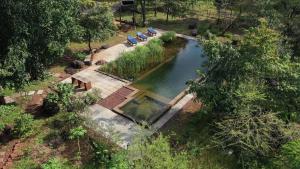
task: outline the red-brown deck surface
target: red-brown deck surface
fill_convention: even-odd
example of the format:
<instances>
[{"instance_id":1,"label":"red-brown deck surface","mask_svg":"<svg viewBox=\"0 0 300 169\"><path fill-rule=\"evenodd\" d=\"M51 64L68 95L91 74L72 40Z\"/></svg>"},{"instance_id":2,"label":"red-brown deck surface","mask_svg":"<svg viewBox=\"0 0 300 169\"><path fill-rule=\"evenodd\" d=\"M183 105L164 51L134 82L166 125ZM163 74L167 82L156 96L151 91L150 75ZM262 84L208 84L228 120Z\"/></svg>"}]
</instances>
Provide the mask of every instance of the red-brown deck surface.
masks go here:
<instances>
[{"instance_id":1,"label":"red-brown deck surface","mask_svg":"<svg viewBox=\"0 0 300 169\"><path fill-rule=\"evenodd\" d=\"M127 96L133 92L133 90L126 87L122 87L122 88L111 94L111 95L97 103L104 107L112 110L115 107L125 101Z\"/></svg>"}]
</instances>

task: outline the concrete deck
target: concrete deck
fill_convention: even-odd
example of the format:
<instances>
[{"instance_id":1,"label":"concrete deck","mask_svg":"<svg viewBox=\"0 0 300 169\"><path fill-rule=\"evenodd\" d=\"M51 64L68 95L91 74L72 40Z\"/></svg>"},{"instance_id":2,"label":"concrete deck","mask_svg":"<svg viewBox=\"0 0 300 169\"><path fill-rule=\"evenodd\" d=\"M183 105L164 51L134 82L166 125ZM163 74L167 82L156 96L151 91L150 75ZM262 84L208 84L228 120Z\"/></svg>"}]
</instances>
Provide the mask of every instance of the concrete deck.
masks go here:
<instances>
[{"instance_id":1,"label":"concrete deck","mask_svg":"<svg viewBox=\"0 0 300 169\"><path fill-rule=\"evenodd\" d=\"M98 66L94 66L90 68L89 68L75 74L83 77L92 82L92 88L95 88L100 89L102 98L106 98L107 97L124 86L128 84L129 83L124 82L119 80L103 74L96 71L94 71L100 67ZM62 83L71 83L71 78L66 78L68 79L63 80Z\"/></svg>"}]
</instances>

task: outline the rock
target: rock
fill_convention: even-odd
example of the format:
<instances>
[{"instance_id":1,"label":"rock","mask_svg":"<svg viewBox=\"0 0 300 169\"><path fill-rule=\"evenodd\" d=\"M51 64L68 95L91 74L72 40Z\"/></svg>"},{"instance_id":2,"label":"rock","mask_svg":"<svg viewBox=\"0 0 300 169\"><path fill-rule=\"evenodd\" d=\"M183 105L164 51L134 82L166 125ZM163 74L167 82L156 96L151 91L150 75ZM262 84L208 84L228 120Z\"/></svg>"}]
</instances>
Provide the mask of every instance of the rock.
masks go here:
<instances>
[{"instance_id":1,"label":"rock","mask_svg":"<svg viewBox=\"0 0 300 169\"><path fill-rule=\"evenodd\" d=\"M191 32L192 37L193 36L197 36L197 33L198 35L197 29L193 29Z\"/></svg>"},{"instance_id":2,"label":"rock","mask_svg":"<svg viewBox=\"0 0 300 169\"><path fill-rule=\"evenodd\" d=\"M107 49L111 46L107 44L103 45L99 48L102 49Z\"/></svg>"},{"instance_id":3,"label":"rock","mask_svg":"<svg viewBox=\"0 0 300 169\"><path fill-rule=\"evenodd\" d=\"M42 95L44 91L45 90L38 90L37 93L38 95Z\"/></svg>"},{"instance_id":4,"label":"rock","mask_svg":"<svg viewBox=\"0 0 300 169\"><path fill-rule=\"evenodd\" d=\"M71 67L76 69L80 69L84 67L84 62L77 60L71 62Z\"/></svg>"},{"instance_id":5,"label":"rock","mask_svg":"<svg viewBox=\"0 0 300 169\"><path fill-rule=\"evenodd\" d=\"M92 62L90 60L86 60L84 61L85 65L90 66L92 65Z\"/></svg>"},{"instance_id":6,"label":"rock","mask_svg":"<svg viewBox=\"0 0 300 169\"><path fill-rule=\"evenodd\" d=\"M198 23L194 22L190 24L189 24L188 28L191 29L196 29L197 28L197 24Z\"/></svg>"},{"instance_id":7,"label":"rock","mask_svg":"<svg viewBox=\"0 0 300 169\"><path fill-rule=\"evenodd\" d=\"M35 91L29 91L28 94L30 96L34 95Z\"/></svg>"},{"instance_id":8,"label":"rock","mask_svg":"<svg viewBox=\"0 0 300 169\"><path fill-rule=\"evenodd\" d=\"M77 73L77 69L75 69L71 67L67 67L66 69L65 67L65 72L72 75L76 73Z\"/></svg>"},{"instance_id":9,"label":"rock","mask_svg":"<svg viewBox=\"0 0 300 169\"><path fill-rule=\"evenodd\" d=\"M15 104L16 102L17 101L13 98L9 96L0 96L0 103L3 104Z\"/></svg>"},{"instance_id":10,"label":"rock","mask_svg":"<svg viewBox=\"0 0 300 169\"><path fill-rule=\"evenodd\" d=\"M107 63L105 60L100 60L95 63L97 65L103 65Z\"/></svg>"}]
</instances>

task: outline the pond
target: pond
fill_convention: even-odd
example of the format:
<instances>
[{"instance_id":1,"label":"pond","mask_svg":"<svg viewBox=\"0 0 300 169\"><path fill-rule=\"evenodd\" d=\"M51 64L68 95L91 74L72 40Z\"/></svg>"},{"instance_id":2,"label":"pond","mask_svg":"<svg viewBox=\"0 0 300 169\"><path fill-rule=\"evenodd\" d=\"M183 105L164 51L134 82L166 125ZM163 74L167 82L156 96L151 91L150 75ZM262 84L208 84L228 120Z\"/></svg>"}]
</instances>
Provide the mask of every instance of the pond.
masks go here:
<instances>
[{"instance_id":1,"label":"pond","mask_svg":"<svg viewBox=\"0 0 300 169\"><path fill-rule=\"evenodd\" d=\"M185 89L187 88L186 81L193 80L197 78L196 69L203 69L202 65L207 61L206 57L203 57L203 50L197 41L193 40L187 40L186 45L180 49L176 56L172 58L172 60L164 64L160 67L149 74L145 76L133 83L134 87L142 91L146 91L157 94L171 100L174 98Z\"/></svg>"},{"instance_id":2,"label":"pond","mask_svg":"<svg viewBox=\"0 0 300 169\"><path fill-rule=\"evenodd\" d=\"M147 73L139 79L132 84L133 87L138 89L141 91L136 95L137 96L120 108L125 116L127 116L131 119L138 122L145 121L149 124L153 123L167 111L171 107L168 103L172 100L187 88L186 82L198 78L196 70L200 69L204 70L203 64L207 61L207 58L203 56L203 50L197 41L193 40L184 40L178 37L175 43L174 41L171 45L166 46L166 55L172 55L167 57L172 58L167 62L163 64L149 73Z\"/></svg>"}]
</instances>

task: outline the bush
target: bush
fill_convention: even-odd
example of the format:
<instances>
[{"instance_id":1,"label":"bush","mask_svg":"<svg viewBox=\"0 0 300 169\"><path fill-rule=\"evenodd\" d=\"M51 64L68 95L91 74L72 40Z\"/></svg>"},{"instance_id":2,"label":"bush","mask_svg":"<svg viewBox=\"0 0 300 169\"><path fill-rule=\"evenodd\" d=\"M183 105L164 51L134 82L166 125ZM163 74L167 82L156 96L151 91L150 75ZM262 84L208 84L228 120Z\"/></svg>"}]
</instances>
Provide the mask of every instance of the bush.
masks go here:
<instances>
[{"instance_id":1,"label":"bush","mask_svg":"<svg viewBox=\"0 0 300 169\"><path fill-rule=\"evenodd\" d=\"M160 38L163 42L168 43L169 43L176 39L176 32L172 31L167 31L169 32L164 33Z\"/></svg>"},{"instance_id":2,"label":"bush","mask_svg":"<svg viewBox=\"0 0 300 169\"><path fill-rule=\"evenodd\" d=\"M74 92L74 88L72 84L68 84L62 83L64 84L58 84L56 87L56 93L49 93L47 97L45 99L43 105L43 110L49 114L53 114L59 112L62 107L62 109L66 109L70 106L71 102L71 97L73 96Z\"/></svg>"},{"instance_id":3,"label":"bush","mask_svg":"<svg viewBox=\"0 0 300 169\"><path fill-rule=\"evenodd\" d=\"M100 90L96 89L93 89L92 92L87 93L84 99L86 104L88 105L92 105L94 104L101 99Z\"/></svg>"},{"instance_id":4,"label":"bush","mask_svg":"<svg viewBox=\"0 0 300 169\"><path fill-rule=\"evenodd\" d=\"M274 167L272 168L285 169L299 169L300 165L300 139L293 141L287 143L282 146L280 153L274 162Z\"/></svg>"},{"instance_id":5,"label":"bush","mask_svg":"<svg viewBox=\"0 0 300 169\"><path fill-rule=\"evenodd\" d=\"M210 25L208 24L210 23L204 23L200 25L199 25L197 29L198 34L203 35L205 35L207 30L209 30Z\"/></svg>"},{"instance_id":6,"label":"bush","mask_svg":"<svg viewBox=\"0 0 300 169\"><path fill-rule=\"evenodd\" d=\"M49 93L45 99L44 98L43 105L43 111L47 113L48 115L52 115L59 112L60 110L59 103L59 99L57 94L53 93Z\"/></svg>"},{"instance_id":7,"label":"bush","mask_svg":"<svg viewBox=\"0 0 300 169\"><path fill-rule=\"evenodd\" d=\"M164 50L162 41L158 39L154 39L150 41L149 41L147 45L143 46L138 46L134 51L130 52L126 52L122 54L122 56L115 61L109 63L101 68L100 70L105 72L119 76L126 79L132 80L136 78L140 73L159 64L163 61L165 60L164 55Z\"/></svg>"},{"instance_id":8,"label":"bush","mask_svg":"<svg viewBox=\"0 0 300 169\"><path fill-rule=\"evenodd\" d=\"M15 106L7 106L4 105L0 106L0 134L4 131L7 126L14 126L15 124L15 120L19 117L20 117L22 113L21 109Z\"/></svg>"},{"instance_id":9,"label":"bush","mask_svg":"<svg viewBox=\"0 0 300 169\"><path fill-rule=\"evenodd\" d=\"M34 120L32 115L28 114L23 114L23 115L19 117L15 120L15 124L14 129L13 131L15 136L19 138L25 138L31 135L33 131L34 124Z\"/></svg>"},{"instance_id":10,"label":"bush","mask_svg":"<svg viewBox=\"0 0 300 169\"><path fill-rule=\"evenodd\" d=\"M94 156L93 154L93 159L92 159L94 164L92 165L96 166L100 166L99 165L103 167L108 168L109 165L111 161L111 155L112 155L107 146L103 144L92 141L90 143L93 150Z\"/></svg>"},{"instance_id":11,"label":"bush","mask_svg":"<svg viewBox=\"0 0 300 169\"><path fill-rule=\"evenodd\" d=\"M82 52L77 52L73 54L74 58L78 60L82 60L81 61L85 60L85 57L88 55L86 53Z\"/></svg>"},{"instance_id":12,"label":"bush","mask_svg":"<svg viewBox=\"0 0 300 169\"><path fill-rule=\"evenodd\" d=\"M53 158L51 159L46 163L41 165L41 168L44 169L70 169L74 167L70 167L72 166L68 164L66 160L62 160L57 158Z\"/></svg>"}]
</instances>

